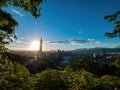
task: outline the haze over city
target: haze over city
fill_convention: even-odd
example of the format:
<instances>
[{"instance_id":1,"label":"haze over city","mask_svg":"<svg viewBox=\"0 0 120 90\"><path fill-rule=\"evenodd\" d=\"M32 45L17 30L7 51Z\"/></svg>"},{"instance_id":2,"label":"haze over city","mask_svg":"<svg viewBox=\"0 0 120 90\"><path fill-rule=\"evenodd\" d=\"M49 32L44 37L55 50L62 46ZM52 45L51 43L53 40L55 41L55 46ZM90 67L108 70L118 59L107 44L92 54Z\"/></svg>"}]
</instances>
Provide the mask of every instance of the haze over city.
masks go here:
<instances>
[{"instance_id":1,"label":"haze over city","mask_svg":"<svg viewBox=\"0 0 120 90\"><path fill-rule=\"evenodd\" d=\"M21 8L17 8L10 6L4 9L13 14L13 17L19 22L19 26L16 29L16 34L18 38L18 39L11 43L12 44L7 45L8 48L14 50L38 50L39 48L39 41L42 36L43 39L43 50L55 50L59 49L66 50L71 50L81 48L85 48L104 47L112 48L116 47L120 47L119 38L115 38L111 39L105 37L105 32L111 32L113 28L113 24L108 22L104 18L105 15L110 15L120 9L119 5L120 1L116 0L74 0L76 1L70 0L46 0L42 6L42 8L41 12L42 16L38 19L34 19L29 13L24 12Z\"/></svg>"}]
</instances>

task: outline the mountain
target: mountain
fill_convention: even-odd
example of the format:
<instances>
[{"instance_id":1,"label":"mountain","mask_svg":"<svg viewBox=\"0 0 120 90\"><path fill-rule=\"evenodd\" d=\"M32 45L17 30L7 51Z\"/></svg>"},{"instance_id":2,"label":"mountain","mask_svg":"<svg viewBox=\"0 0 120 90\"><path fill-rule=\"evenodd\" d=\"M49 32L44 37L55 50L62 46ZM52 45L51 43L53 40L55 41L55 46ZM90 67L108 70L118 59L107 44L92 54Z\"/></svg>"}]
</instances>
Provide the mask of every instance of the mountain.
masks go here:
<instances>
[{"instance_id":1,"label":"mountain","mask_svg":"<svg viewBox=\"0 0 120 90\"><path fill-rule=\"evenodd\" d=\"M100 47L96 47L94 48L85 48L73 50L73 52L86 53L92 53L105 52L120 52L120 48L104 48Z\"/></svg>"}]
</instances>

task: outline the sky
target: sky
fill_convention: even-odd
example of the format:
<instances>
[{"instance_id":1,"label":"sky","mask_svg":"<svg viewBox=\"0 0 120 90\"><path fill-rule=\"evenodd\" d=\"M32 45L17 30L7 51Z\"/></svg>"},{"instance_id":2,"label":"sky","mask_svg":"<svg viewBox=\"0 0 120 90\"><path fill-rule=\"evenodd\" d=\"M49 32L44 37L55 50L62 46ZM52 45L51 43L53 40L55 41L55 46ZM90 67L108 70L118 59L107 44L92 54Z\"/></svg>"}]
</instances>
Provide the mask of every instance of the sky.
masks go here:
<instances>
[{"instance_id":1,"label":"sky","mask_svg":"<svg viewBox=\"0 0 120 90\"><path fill-rule=\"evenodd\" d=\"M120 46L120 38L116 38L110 39L105 37L105 32L111 32L114 28L113 24L105 20L104 17L106 15L110 15L114 13L118 10L120 10L120 0L46 0L42 6L41 14L43 15L36 19L29 13L26 13L25 11L20 8L12 7L12 6L5 8L4 9L11 13L15 19L19 22L19 26L16 28L15 32L18 38L18 39L6 46L10 49L24 50L28 49L33 41L39 41L42 36L43 39L43 50L55 50L59 49L66 50L72 50L81 48L85 48L104 47L109 47L111 48Z\"/></svg>"}]
</instances>

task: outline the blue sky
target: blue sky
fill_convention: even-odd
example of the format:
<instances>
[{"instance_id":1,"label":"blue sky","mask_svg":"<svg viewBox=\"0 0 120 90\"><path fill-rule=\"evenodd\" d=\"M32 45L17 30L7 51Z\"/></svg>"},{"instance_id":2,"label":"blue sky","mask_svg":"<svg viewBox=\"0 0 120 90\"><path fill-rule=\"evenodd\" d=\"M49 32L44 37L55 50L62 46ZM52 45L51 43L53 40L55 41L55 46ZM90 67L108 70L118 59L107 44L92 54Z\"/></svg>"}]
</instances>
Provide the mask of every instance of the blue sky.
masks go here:
<instances>
[{"instance_id":1,"label":"blue sky","mask_svg":"<svg viewBox=\"0 0 120 90\"><path fill-rule=\"evenodd\" d=\"M19 39L14 41L14 42L7 46L11 49L20 49L25 50L29 47L31 42L34 41L39 40L41 36L42 37L44 41L44 50L58 50L56 49L70 50L80 48L84 48L103 47L115 47L120 45L119 40L120 42L120 38L117 38L109 39L105 37L105 32L110 31L112 31L113 27L113 24L108 22L104 20L104 16L112 14L118 10L120 10L120 0L46 0L42 6L42 10L41 12L42 16L37 19L34 19L30 14L25 12L22 9L14 7L3 8L14 15L12 16L19 22L19 26L16 29L16 34L18 38Z\"/></svg>"}]
</instances>

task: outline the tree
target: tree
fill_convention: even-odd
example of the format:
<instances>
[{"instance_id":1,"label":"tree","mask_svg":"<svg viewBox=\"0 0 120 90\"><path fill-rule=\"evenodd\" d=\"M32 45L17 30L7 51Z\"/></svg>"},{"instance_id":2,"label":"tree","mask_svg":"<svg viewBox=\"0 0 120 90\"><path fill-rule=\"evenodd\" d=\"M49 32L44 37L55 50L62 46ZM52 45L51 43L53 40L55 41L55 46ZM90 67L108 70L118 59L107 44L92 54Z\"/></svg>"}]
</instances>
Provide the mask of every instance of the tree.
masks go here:
<instances>
[{"instance_id":1,"label":"tree","mask_svg":"<svg viewBox=\"0 0 120 90\"><path fill-rule=\"evenodd\" d=\"M14 5L13 6L22 8L24 11L32 13L30 14L36 18L40 16L41 16L40 9L41 11L41 6L39 5L43 4L43 0L1 0L0 3L0 7L6 7L10 5Z\"/></svg>"},{"instance_id":2,"label":"tree","mask_svg":"<svg viewBox=\"0 0 120 90\"><path fill-rule=\"evenodd\" d=\"M103 17L110 22L112 22L114 24L114 28L112 32L107 32L105 33L106 37L111 38L116 37L120 37L120 11L118 11L112 15L108 15Z\"/></svg>"},{"instance_id":3,"label":"tree","mask_svg":"<svg viewBox=\"0 0 120 90\"><path fill-rule=\"evenodd\" d=\"M18 22L13 18L11 14L6 12L7 11L2 10L2 7L6 7L12 5L16 7L19 7L23 9L24 11L29 12L30 12L30 14L36 18L39 18L37 17L41 16L40 9L41 11L41 6L39 5L43 4L43 0L1 0L0 3L0 52L4 50L5 46L5 44L7 44L15 38L16 39L15 31L15 27L18 26Z\"/></svg>"},{"instance_id":4,"label":"tree","mask_svg":"<svg viewBox=\"0 0 120 90\"><path fill-rule=\"evenodd\" d=\"M27 88L27 85L26 84L29 78L30 74L28 70L23 66L18 63L14 62L14 63L11 61L5 58L4 60L0 54L0 90L3 90L1 89L6 90L29 90L24 88Z\"/></svg>"},{"instance_id":5,"label":"tree","mask_svg":"<svg viewBox=\"0 0 120 90\"><path fill-rule=\"evenodd\" d=\"M120 77L108 75L105 75L101 77L101 79L103 83L104 87L106 87L106 89L104 90L119 90L120 88ZM103 90L103 89L102 88L102 90Z\"/></svg>"},{"instance_id":6,"label":"tree","mask_svg":"<svg viewBox=\"0 0 120 90\"><path fill-rule=\"evenodd\" d=\"M55 70L48 70L44 71L39 74L37 74L35 78L31 78L30 82L31 84L31 89L34 90L67 90L67 86L66 85L62 79L61 77L61 73L59 71Z\"/></svg>"},{"instance_id":7,"label":"tree","mask_svg":"<svg viewBox=\"0 0 120 90\"><path fill-rule=\"evenodd\" d=\"M68 64L65 69L68 71L73 71L73 72L82 70L83 69L92 73L96 73L97 65L93 62L89 60L83 58L83 59L78 60L74 61L73 61L69 63Z\"/></svg>"},{"instance_id":8,"label":"tree","mask_svg":"<svg viewBox=\"0 0 120 90\"><path fill-rule=\"evenodd\" d=\"M13 38L16 38L15 31L15 27L19 25L18 24L16 20L14 19L13 19L12 15L0 9L0 48L1 50L0 51L3 51L5 44L10 43L8 42L13 40Z\"/></svg>"},{"instance_id":9,"label":"tree","mask_svg":"<svg viewBox=\"0 0 120 90\"><path fill-rule=\"evenodd\" d=\"M91 89L93 85L92 83L95 76L88 72L84 70L80 70L82 71L78 71L73 74L72 84L71 89L74 90L93 90Z\"/></svg>"}]
</instances>

